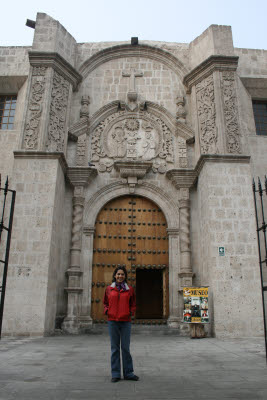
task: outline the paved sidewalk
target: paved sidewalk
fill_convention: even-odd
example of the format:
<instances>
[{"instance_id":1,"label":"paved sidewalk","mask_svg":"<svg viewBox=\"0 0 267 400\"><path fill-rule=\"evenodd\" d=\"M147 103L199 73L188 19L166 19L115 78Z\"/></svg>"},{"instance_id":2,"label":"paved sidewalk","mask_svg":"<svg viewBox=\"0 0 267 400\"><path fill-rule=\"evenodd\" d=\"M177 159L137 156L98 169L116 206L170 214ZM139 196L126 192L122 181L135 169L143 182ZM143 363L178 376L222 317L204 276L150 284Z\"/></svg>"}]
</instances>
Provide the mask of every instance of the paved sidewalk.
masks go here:
<instances>
[{"instance_id":1,"label":"paved sidewalk","mask_svg":"<svg viewBox=\"0 0 267 400\"><path fill-rule=\"evenodd\" d=\"M122 381L111 384L109 361L110 356L109 337L105 334L78 336L62 336L16 340L3 338L0 342L0 400L50 400L103 399L108 400L117 399L124 400L136 399L141 400L190 399L237 399L248 400L267 399L267 371L263 339L243 340L194 339L167 335L137 334L132 335L131 345L136 374L140 376L140 382Z\"/></svg>"}]
</instances>

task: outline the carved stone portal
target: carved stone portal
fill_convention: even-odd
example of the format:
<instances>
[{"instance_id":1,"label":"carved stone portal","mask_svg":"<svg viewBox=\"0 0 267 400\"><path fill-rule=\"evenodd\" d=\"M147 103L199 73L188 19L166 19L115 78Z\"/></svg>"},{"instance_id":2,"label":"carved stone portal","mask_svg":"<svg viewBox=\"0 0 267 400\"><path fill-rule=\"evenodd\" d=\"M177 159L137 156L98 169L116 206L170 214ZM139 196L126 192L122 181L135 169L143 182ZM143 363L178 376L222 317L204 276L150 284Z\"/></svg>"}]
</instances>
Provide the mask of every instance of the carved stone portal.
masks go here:
<instances>
[{"instance_id":1,"label":"carved stone portal","mask_svg":"<svg viewBox=\"0 0 267 400\"><path fill-rule=\"evenodd\" d=\"M159 118L147 112L131 113L124 111L119 111L98 124L92 134L91 149L91 159L98 167L99 172L110 172L116 160L125 159L131 161L154 161L153 166L153 172L165 173L167 168L167 163L173 163L173 144L171 131L167 125Z\"/></svg>"}]
</instances>

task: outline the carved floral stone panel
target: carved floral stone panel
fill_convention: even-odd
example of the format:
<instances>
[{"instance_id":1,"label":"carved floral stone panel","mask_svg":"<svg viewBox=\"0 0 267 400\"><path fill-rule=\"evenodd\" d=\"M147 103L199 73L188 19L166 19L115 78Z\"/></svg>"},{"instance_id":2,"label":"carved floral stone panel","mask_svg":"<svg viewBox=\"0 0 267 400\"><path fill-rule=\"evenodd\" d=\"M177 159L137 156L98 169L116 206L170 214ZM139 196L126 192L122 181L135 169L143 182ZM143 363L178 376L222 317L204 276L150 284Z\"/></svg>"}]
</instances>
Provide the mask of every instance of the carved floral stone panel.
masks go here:
<instances>
[{"instance_id":1,"label":"carved floral stone panel","mask_svg":"<svg viewBox=\"0 0 267 400\"><path fill-rule=\"evenodd\" d=\"M92 134L91 145L91 161L97 165L100 172L111 171L113 167L114 161L122 159L133 160L153 161L153 171L162 173L166 172L167 167L167 163L173 163L174 159L173 152L173 144L172 135L170 130L163 120L147 112L130 113L126 111L119 111L98 124Z\"/></svg>"},{"instance_id":2,"label":"carved floral stone panel","mask_svg":"<svg viewBox=\"0 0 267 400\"><path fill-rule=\"evenodd\" d=\"M46 75L47 68L43 67L34 67L32 74L32 82L30 94L29 106L26 119L26 123L24 137L24 142L23 147L26 149L37 149L38 147L39 136L40 124L41 115L42 115L44 95L46 79L45 75Z\"/></svg>"},{"instance_id":3,"label":"carved floral stone panel","mask_svg":"<svg viewBox=\"0 0 267 400\"><path fill-rule=\"evenodd\" d=\"M217 142L218 138L216 126L216 121L215 98L213 77L214 76L210 75L201 82L196 85L197 108L200 131L200 138L201 154L214 154L218 153Z\"/></svg>"},{"instance_id":4,"label":"carved floral stone panel","mask_svg":"<svg viewBox=\"0 0 267 400\"><path fill-rule=\"evenodd\" d=\"M51 95L52 99L50 109L50 120L48 130L48 136L47 140L46 147L48 151L64 151L65 140L66 132L66 128L65 124L67 112L68 99L69 95L70 83L64 78L55 71L54 72L53 85Z\"/></svg>"},{"instance_id":5,"label":"carved floral stone panel","mask_svg":"<svg viewBox=\"0 0 267 400\"><path fill-rule=\"evenodd\" d=\"M241 153L240 134L238 121L237 108L237 103L235 85L235 73L232 71L224 71L221 75L221 80L223 96L223 104L225 120L226 128L226 137L227 151L232 154Z\"/></svg>"}]
</instances>

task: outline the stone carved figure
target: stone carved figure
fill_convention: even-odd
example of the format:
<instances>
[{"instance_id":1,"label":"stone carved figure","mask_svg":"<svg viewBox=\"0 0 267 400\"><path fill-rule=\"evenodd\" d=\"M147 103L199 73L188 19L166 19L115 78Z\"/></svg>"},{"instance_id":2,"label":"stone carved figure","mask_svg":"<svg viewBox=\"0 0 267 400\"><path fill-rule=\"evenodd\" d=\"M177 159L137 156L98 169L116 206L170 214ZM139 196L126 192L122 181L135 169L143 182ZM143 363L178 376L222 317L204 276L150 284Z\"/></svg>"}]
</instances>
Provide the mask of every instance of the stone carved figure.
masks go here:
<instances>
[{"instance_id":1,"label":"stone carved figure","mask_svg":"<svg viewBox=\"0 0 267 400\"><path fill-rule=\"evenodd\" d=\"M125 157L127 149L126 148L126 142L127 138L125 137L125 133L121 125L120 123L120 125L115 127L113 132L111 136L115 143L114 150L114 157L117 158L121 158Z\"/></svg>"},{"instance_id":2,"label":"stone carved figure","mask_svg":"<svg viewBox=\"0 0 267 400\"><path fill-rule=\"evenodd\" d=\"M137 145L138 140L142 139L141 138L138 134L138 132L136 131L128 131L127 134L127 158L133 159L137 159L139 155Z\"/></svg>"},{"instance_id":3,"label":"stone carved figure","mask_svg":"<svg viewBox=\"0 0 267 400\"><path fill-rule=\"evenodd\" d=\"M196 85L197 104L197 108L200 130L200 138L201 152L204 154L214 154L218 153L217 142L218 138L216 126L216 118L215 101L214 86L213 77L214 76L210 75L201 82Z\"/></svg>"},{"instance_id":4,"label":"stone carved figure","mask_svg":"<svg viewBox=\"0 0 267 400\"><path fill-rule=\"evenodd\" d=\"M43 67L34 67L32 75L32 84L30 96L30 100L29 107L26 120L25 134L24 139L24 148L29 149L37 149L38 147L39 132L41 115L42 113L43 97L45 89L45 76L47 68Z\"/></svg>"},{"instance_id":5,"label":"stone carved figure","mask_svg":"<svg viewBox=\"0 0 267 400\"><path fill-rule=\"evenodd\" d=\"M98 170L103 172L111 170L111 163L113 164L113 160L126 158L132 160L154 160L155 166L154 171L158 172L159 165L161 173L166 172L166 163L173 163L173 144L171 131L164 121L146 111L135 113L121 110L100 122L93 131L91 135L91 160L95 162L99 162Z\"/></svg>"},{"instance_id":6,"label":"stone carved figure","mask_svg":"<svg viewBox=\"0 0 267 400\"><path fill-rule=\"evenodd\" d=\"M156 146L155 139L153 133L153 127L149 124L145 123L144 122L143 127L145 131L145 139L143 142L142 146L144 150L143 152L143 156L145 160L152 160L155 156L155 150Z\"/></svg>"},{"instance_id":7,"label":"stone carved figure","mask_svg":"<svg viewBox=\"0 0 267 400\"><path fill-rule=\"evenodd\" d=\"M226 127L226 135L227 151L232 154L241 153L240 135L238 122L237 107L236 93L235 86L235 76L233 71L223 71L221 77L222 86L223 94L223 102L224 112Z\"/></svg>"},{"instance_id":8,"label":"stone carved figure","mask_svg":"<svg viewBox=\"0 0 267 400\"><path fill-rule=\"evenodd\" d=\"M53 86L51 94L52 99L50 109L50 121L48 129L48 136L46 146L48 151L64 151L66 129L65 126L70 85L68 81L63 77L59 75L56 71L54 71Z\"/></svg>"}]
</instances>

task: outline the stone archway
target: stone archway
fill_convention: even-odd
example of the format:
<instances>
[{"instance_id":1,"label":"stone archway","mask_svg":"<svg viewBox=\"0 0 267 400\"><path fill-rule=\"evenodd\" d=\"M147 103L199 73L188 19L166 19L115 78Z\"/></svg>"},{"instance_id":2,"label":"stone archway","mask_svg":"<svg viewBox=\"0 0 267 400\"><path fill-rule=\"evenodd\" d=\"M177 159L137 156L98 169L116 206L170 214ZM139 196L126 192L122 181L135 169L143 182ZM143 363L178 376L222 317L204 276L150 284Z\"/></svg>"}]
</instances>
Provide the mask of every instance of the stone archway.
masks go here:
<instances>
[{"instance_id":1,"label":"stone archway","mask_svg":"<svg viewBox=\"0 0 267 400\"><path fill-rule=\"evenodd\" d=\"M94 194L85 205L84 218L84 224L81 261L83 273L83 285L81 297L81 307L78 319L81 328L92 326L91 309L92 285L93 244L94 240L95 223L97 216L102 208L111 200L122 196L129 195L129 189L124 180L120 180L107 185ZM169 248L169 310L168 325L172 327L178 327L180 322L181 317L178 302L178 276L180 268L179 245L179 208L177 203L167 194L160 188L148 182L141 182L135 189L135 195L143 197L154 201L164 214L166 219Z\"/></svg>"},{"instance_id":2,"label":"stone archway","mask_svg":"<svg viewBox=\"0 0 267 400\"><path fill-rule=\"evenodd\" d=\"M92 280L92 318L95 323L106 322L108 317L103 316L103 306L102 301L106 287L112 282L113 271L118 267L122 266L126 268L128 276L128 282L136 292L137 308L134 323L149 324L160 324L165 323L169 315L169 270L168 266L169 256L169 251L166 219L160 208L152 201L146 198L134 195L129 195L113 199L106 204L99 213L96 220L93 247Z\"/></svg>"}]
</instances>

